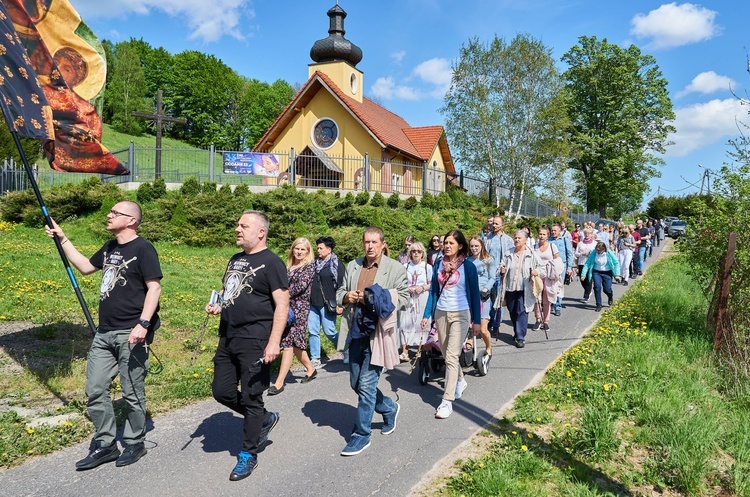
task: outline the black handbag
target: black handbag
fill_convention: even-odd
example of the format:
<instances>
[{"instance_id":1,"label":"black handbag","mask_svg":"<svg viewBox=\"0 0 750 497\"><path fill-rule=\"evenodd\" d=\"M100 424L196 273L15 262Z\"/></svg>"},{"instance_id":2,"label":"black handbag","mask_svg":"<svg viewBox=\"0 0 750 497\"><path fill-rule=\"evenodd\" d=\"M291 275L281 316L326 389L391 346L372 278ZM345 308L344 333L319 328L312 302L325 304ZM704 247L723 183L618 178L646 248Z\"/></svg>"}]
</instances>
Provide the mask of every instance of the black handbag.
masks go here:
<instances>
[{"instance_id":1,"label":"black handbag","mask_svg":"<svg viewBox=\"0 0 750 497\"><path fill-rule=\"evenodd\" d=\"M326 310L331 313L336 314L338 305L335 299L327 299L323 288L321 279L319 273L316 272L316 278L321 289L321 293L324 297L325 305Z\"/></svg>"}]
</instances>

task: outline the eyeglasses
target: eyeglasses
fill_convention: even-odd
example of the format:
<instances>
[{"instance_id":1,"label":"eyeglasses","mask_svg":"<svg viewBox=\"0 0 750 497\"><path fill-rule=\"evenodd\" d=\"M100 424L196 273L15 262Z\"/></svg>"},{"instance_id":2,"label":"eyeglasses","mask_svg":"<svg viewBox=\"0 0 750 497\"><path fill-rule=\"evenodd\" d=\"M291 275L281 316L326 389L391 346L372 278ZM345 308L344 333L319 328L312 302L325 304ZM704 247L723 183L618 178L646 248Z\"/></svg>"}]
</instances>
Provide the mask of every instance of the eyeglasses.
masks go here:
<instances>
[{"instance_id":1,"label":"eyeglasses","mask_svg":"<svg viewBox=\"0 0 750 497\"><path fill-rule=\"evenodd\" d=\"M441 241L437 238L434 238L430 241L434 242L438 242Z\"/></svg>"},{"instance_id":2,"label":"eyeglasses","mask_svg":"<svg viewBox=\"0 0 750 497\"><path fill-rule=\"evenodd\" d=\"M114 217L123 216L133 218L134 216L121 212L120 212L113 209L108 212Z\"/></svg>"},{"instance_id":3,"label":"eyeglasses","mask_svg":"<svg viewBox=\"0 0 750 497\"><path fill-rule=\"evenodd\" d=\"M425 251L421 250L411 250L410 253L422 253Z\"/></svg>"}]
</instances>

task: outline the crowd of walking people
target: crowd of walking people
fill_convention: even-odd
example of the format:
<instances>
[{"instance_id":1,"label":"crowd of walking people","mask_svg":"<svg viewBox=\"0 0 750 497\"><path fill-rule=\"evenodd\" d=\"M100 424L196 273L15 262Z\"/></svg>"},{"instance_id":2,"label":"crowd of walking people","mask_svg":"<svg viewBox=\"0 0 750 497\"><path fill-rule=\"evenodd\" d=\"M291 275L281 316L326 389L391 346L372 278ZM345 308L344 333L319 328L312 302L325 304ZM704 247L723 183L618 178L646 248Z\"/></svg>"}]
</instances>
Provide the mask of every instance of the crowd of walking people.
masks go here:
<instances>
[{"instance_id":1,"label":"crowd of walking people","mask_svg":"<svg viewBox=\"0 0 750 497\"><path fill-rule=\"evenodd\" d=\"M662 221L637 221L635 225L583 223L569 232L564 222L539 227L535 233L528 225L507 234L502 216L491 216L481 233L468 237L456 228L432 237L426 247L413 236L404 237L403 250L391 259L382 228L370 226L362 234L363 256L343 264L335 254L336 240L326 235L315 240L317 257L308 238L297 238L288 250L286 264L266 246L270 221L264 212L251 210L243 212L234 231L240 252L229 259L220 290L204 308L207 313L221 316L212 387L214 399L243 416L243 443L229 480L240 480L250 475L258 463L257 455L281 416L265 409L263 394L282 395L295 357L306 370L301 385L316 380L321 363L321 331L343 355L358 402L352 430L341 456L355 456L370 446L372 420L376 412L383 417L382 435L394 433L401 405L377 388L381 374L401 363L415 361L420 346L429 335L438 343L445 367L442 398L434 418L447 419L468 385L460 359L471 336L480 338L486 348L480 359L485 372L492 358L492 338L499 338L499 328L507 307L515 346L524 349L531 314L536 319L531 329L550 331L550 316L561 316L565 288L578 278L584 290L583 303L589 303L593 292L596 312L603 308L602 293L613 303L612 285L640 276L645 260L665 237ZM145 395L142 388L149 341L157 325L161 275L156 251L136 234L143 213L135 202L122 202L108 214L108 229L117 237L89 260L80 254L57 225L47 229L49 236L57 236L75 267L85 273L103 269L102 304L112 301L99 316L126 315L111 321L112 344L98 344L97 355L90 355L86 390L89 397L89 410L94 413L111 404L103 393L117 373L131 379L133 367L140 375L128 400L125 452L121 455L114 440L111 407L92 417L97 430L88 456L77 463L78 469L89 469L115 459L118 466L132 464L145 455L144 436ZM123 258L136 247L147 254L148 271L131 277L138 289L136 306L122 301L130 298L128 282L107 286L113 274L133 269ZM278 376L271 382L271 363L281 355ZM110 373L106 378L92 366L95 357ZM137 354L140 359L128 367L127 362Z\"/></svg>"}]
</instances>

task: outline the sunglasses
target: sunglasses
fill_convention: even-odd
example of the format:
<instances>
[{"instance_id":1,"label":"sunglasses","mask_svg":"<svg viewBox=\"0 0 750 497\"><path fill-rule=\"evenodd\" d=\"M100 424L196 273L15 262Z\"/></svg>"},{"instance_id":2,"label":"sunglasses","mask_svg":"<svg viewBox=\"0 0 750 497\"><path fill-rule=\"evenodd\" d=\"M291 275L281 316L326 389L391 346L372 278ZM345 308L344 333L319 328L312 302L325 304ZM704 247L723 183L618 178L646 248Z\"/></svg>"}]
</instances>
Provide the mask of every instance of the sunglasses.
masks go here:
<instances>
[{"instance_id":1,"label":"sunglasses","mask_svg":"<svg viewBox=\"0 0 750 497\"><path fill-rule=\"evenodd\" d=\"M123 216L132 218L135 216L133 216L113 209L109 211L109 214L113 215L113 217Z\"/></svg>"}]
</instances>

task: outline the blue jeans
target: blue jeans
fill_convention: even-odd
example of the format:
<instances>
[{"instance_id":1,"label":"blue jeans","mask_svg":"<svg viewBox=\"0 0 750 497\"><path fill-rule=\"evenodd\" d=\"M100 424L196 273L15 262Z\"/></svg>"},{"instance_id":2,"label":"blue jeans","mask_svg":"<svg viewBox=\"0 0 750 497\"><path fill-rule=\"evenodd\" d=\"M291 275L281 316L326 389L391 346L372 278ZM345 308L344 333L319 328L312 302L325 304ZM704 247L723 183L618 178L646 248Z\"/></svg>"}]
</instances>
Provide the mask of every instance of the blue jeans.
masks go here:
<instances>
[{"instance_id":1,"label":"blue jeans","mask_svg":"<svg viewBox=\"0 0 750 497\"><path fill-rule=\"evenodd\" d=\"M395 402L390 397L384 396L378 387L379 378L383 371L383 367L370 365L371 356L370 343L369 338L351 339L349 347L350 371L350 383L352 388L358 395L357 414L351 436L370 437L372 420L375 412L384 415L394 412L397 407Z\"/></svg>"},{"instance_id":2,"label":"blue jeans","mask_svg":"<svg viewBox=\"0 0 750 497\"><path fill-rule=\"evenodd\" d=\"M647 247L643 246L644 247L639 247L638 252L638 268L639 272L643 272L643 266L647 249Z\"/></svg>"},{"instance_id":3,"label":"blue jeans","mask_svg":"<svg viewBox=\"0 0 750 497\"><path fill-rule=\"evenodd\" d=\"M336 329L336 315L330 312L323 306L311 306L308 318L309 340L309 351L311 360L320 359L321 352L320 337L321 324L325 334L332 342L336 347L338 344L338 333Z\"/></svg>"}]
</instances>

